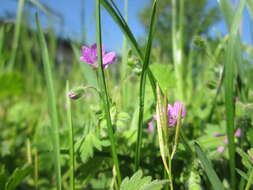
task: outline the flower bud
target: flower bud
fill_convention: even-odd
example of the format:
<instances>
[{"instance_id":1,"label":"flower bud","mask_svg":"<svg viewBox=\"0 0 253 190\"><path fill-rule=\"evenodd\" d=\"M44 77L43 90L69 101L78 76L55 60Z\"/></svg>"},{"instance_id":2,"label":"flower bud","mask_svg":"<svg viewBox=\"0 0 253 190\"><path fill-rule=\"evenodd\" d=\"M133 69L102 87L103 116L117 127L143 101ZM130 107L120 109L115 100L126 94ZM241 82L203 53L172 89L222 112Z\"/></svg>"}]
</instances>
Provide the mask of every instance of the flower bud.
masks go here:
<instances>
[{"instance_id":1,"label":"flower bud","mask_svg":"<svg viewBox=\"0 0 253 190\"><path fill-rule=\"evenodd\" d=\"M74 99L75 100L80 98L84 95L85 89L84 87L75 87L77 88L73 88L68 94L68 96L70 99Z\"/></svg>"}]
</instances>

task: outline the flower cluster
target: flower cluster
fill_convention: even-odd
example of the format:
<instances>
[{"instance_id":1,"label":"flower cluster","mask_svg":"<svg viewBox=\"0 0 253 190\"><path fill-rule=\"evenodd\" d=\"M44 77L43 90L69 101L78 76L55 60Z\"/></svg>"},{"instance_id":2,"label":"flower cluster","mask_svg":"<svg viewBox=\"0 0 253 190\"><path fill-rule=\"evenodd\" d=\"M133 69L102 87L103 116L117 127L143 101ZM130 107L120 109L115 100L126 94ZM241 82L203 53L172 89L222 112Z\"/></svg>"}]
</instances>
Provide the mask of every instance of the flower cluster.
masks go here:
<instances>
[{"instance_id":1,"label":"flower cluster","mask_svg":"<svg viewBox=\"0 0 253 190\"><path fill-rule=\"evenodd\" d=\"M177 120L179 116L180 109L182 106L181 117L184 118L186 114L186 112L184 104L178 101L176 101L173 106L169 104L168 105L168 125L171 127L175 126L177 122Z\"/></svg>"},{"instance_id":2,"label":"flower cluster","mask_svg":"<svg viewBox=\"0 0 253 190\"><path fill-rule=\"evenodd\" d=\"M86 62L88 64L96 68L98 67L98 59L97 48L97 44L95 43L91 45L91 47L86 46L82 46L82 48L81 52L82 56L80 57L80 61ZM105 49L102 45L102 56L103 68L107 68L108 65L113 63L117 61L116 53L115 52L111 52L107 53L106 54Z\"/></svg>"},{"instance_id":3,"label":"flower cluster","mask_svg":"<svg viewBox=\"0 0 253 190\"><path fill-rule=\"evenodd\" d=\"M180 112L180 108L182 107L181 116L183 119L186 115L186 111L185 107L183 103L179 101L177 101L173 104L175 105L168 104L167 108L168 110L168 126L170 127L174 127L177 123L178 118L180 113L178 112ZM155 114L152 118L152 120L148 122L148 132L153 132L154 130L154 123L153 121L157 119L157 117Z\"/></svg>"},{"instance_id":4,"label":"flower cluster","mask_svg":"<svg viewBox=\"0 0 253 190\"><path fill-rule=\"evenodd\" d=\"M228 139L226 135L224 134L217 133L212 136L214 137L219 137L224 136L223 143L226 144L228 143ZM238 128L235 132L235 137L239 138L240 136L241 138L241 133L242 133L240 128ZM221 153L225 151L225 145L221 146L218 146L217 148L217 152L220 152Z\"/></svg>"}]
</instances>

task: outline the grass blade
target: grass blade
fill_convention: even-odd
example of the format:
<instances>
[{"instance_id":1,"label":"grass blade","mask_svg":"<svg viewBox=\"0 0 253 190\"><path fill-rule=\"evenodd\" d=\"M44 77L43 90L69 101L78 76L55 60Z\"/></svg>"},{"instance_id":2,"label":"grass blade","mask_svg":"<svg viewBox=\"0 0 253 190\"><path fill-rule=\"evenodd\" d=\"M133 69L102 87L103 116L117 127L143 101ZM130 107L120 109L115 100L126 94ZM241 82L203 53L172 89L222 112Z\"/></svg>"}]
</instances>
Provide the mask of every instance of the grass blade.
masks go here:
<instances>
[{"instance_id":1,"label":"grass blade","mask_svg":"<svg viewBox=\"0 0 253 190\"><path fill-rule=\"evenodd\" d=\"M245 4L246 0L242 0L244 1L241 1L240 5L234 17L230 32L230 37L228 43L228 45L225 57L225 75L224 79L225 91L225 96L226 118L228 140L229 158L230 171L231 185L232 189L236 189L235 163L235 156L234 127L235 123L234 96L234 89L236 70L236 65L235 60L238 61L235 56L238 55L237 52L237 47L240 47L240 40L238 40L238 31L241 18ZM241 63L236 63L239 64Z\"/></svg>"},{"instance_id":2,"label":"grass blade","mask_svg":"<svg viewBox=\"0 0 253 190\"><path fill-rule=\"evenodd\" d=\"M67 116L67 122L69 133L69 148L70 166L70 190L75 190L75 163L74 146L74 138L72 122L71 111L71 104L69 96L68 98L69 88L69 83L67 80L66 87L66 98Z\"/></svg>"},{"instance_id":3,"label":"grass blade","mask_svg":"<svg viewBox=\"0 0 253 190\"><path fill-rule=\"evenodd\" d=\"M233 18L233 13L232 9L228 0L218 0L218 2L220 6L222 12L225 18L226 23L227 21L228 28L230 28L232 24Z\"/></svg>"},{"instance_id":4,"label":"grass blade","mask_svg":"<svg viewBox=\"0 0 253 190\"><path fill-rule=\"evenodd\" d=\"M24 6L25 2L25 0L19 0L17 16L16 21L14 35L12 46L11 57L10 62L8 68L8 69L12 70L14 66L16 59L17 51L19 43L19 39L21 26L22 19Z\"/></svg>"},{"instance_id":5,"label":"grass blade","mask_svg":"<svg viewBox=\"0 0 253 190\"><path fill-rule=\"evenodd\" d=\"M108 1L109 0L101 0L101 3L108 12L112 17L114 20L118 25L127 38L131 44L134 50L140 57L142 59L144 58L139 46L137 42L137 41L134 36L123 17L117 9L115 10Z\"/></svg>"},{"instance_id":6,"label":"grass blade","mask_svg":"<svg viewBox=\"0 0 253 190\"><path fill-rule=\"evenodd\" d=\"M211 163L208 159L198 143L195 142L194 145L196 152L202 164L203 168L205 171L212 185L214 190L224 190L224 188L221 182L213 168Z\"/></svg>"},{"instance_id":7,"label":"grass blade","mask_svg":"<svg viewBox=\"0 0 253 190\"><path fill-rule=\"evenodd\" d=\"M114 136L113 129L110 112L110 105L109 98L106 85L105 74L103 69L102 50L102 45L101 26L101 19L100 0L96 0L96 36L97 44L99 69L101 89L103 102L104 109L107 123L108 133L111 143L112 155L113 161L116 169L116 173L118 182L118 184L121 184L121 176L120 171L118 158L117 154L115 138Z\"/></svg>"},{"instance_id":8,"label":"grass blade","mask_svg":"<svg viewBox=\"0 0 253 190\"><path fill-rule=\"evenodd\" d=\"M116 23L117 23L121 30L125 35L136 54L137 54L142 61L143 63L144 61L144 57L137 42L137 41L134 36L123 17L120 13L118 9L115 10L116 5L114 4L113 3L114 7L107 1L109 0L101 0L101 3L108 12L112 17ZM154 96L156 97L156 92L155 87L156 89L156 84L155 79L152 73L149 68L148 69L147 73L151 84Z\"/></svg>"},{"instance_id":9,"label":"grass blade","mask_svg":"<svg viewBox=\"0 0 253 190\"><path fill-rule=\"evenodd\" d=\"M58 116L57 112L55 96L55 92L53 83L52 74L49 56L47 47L44 35L41 26L39 18L37 14L36 15L36 22L39 35L39 41L41 49L45 76L47 85L48 101L50 117L51 121L51 125L50 129L52 134L53 140L52 138L53 144L53 149L55 161L56 176L57 182L57 190L61 190L61 175L60 154L60 147L59 138L58 125L59 127L58 120Z\"/></svg>"},{"instance_id":10,"label":"grass blade","mask_svg":"<svg viewBox=\"0 0 253 190\"><path fill-rule=\"evenodd\" d=\"M52 14L50 9L45 6L42 4L37 0L28 0L30 3L42 11L48 16L50 16Z\"/></svg>"},{"instance_id":11,"label":"grass blade","mask_svg":"<svg viewBox=\"0 0 253 190\"><path fill-rule=\"evenodd\" d=\"M144 108L145 88L146 78L147 70L150 60L151 49L153 40L155 25L155 20L157 4L157 1L155 0L153 6L150 24L149 34L148 36L148 40L146 48L144 62L142 68L140 83L139 100L139 114L138 127L137 140L135 154L135 171L137 171L139 167L140 161L141 144L142 140L143 122Z\"/></svg>"},{"instance_id":12,"label":"grass blade","mask_svg":"<svg viewBox=\"0 0 253 190\"><path fill-rule=\"evenodd\" d=\"M123 38L122 51L122 64L120 70L121 82L124 83L124 81L127 76L127 72L128 68L127 69L128 52L128 47L126 35L124 34ZM129 104L128 98L128 94L127 94L129 91L129 84L126 84L125 84L123 89L122 87L122 93L121 91L122 97L122 104L128 107L128 102ZM124 9L126 23L128 20L128 0L124 0Z\"/></svg>"}]
</instances>

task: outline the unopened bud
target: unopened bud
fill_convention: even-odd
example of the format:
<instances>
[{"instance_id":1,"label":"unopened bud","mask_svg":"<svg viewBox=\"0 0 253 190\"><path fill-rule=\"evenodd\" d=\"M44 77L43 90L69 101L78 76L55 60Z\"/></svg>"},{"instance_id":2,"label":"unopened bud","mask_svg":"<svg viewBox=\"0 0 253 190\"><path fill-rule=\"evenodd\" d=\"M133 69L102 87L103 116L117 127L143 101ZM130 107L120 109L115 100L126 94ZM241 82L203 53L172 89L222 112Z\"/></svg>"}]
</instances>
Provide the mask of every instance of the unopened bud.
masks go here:
<instances>
[{"instance_id":1,"label":"unopened bud","mask_svg":"<svg viewBox=\"0 0 253 190\"><path fill-rule=\"evenodd\" d=\"M75 100L80 98L84 95L85 89L84 87L77 87L73 89L68 93L68 97Z\"/></svg>"}]
</instances>

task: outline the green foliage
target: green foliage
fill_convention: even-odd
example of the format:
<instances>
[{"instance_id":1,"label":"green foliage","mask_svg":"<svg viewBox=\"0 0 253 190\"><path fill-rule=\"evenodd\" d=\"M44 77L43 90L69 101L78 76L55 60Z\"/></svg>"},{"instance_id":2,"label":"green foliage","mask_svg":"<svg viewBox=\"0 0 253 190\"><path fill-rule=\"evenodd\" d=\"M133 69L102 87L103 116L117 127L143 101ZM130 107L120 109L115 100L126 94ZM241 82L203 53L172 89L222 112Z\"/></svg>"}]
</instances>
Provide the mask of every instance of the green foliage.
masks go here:
<instances>
[{"instance_id":1,"label":"green foliage","mask_svg":"<svg viewBox=\"0 0 253 190\"><path fill-rule=\"evenodd\" d=\"M1 82L0 91L0 99L2 99L8 97L8 98L17 96L21 95L22 92L24 88L24 79L21 73L17 72L9 72L0 75L0 84Z\"/></svg>"},{"instance_id":2,"label":"green foliage","mask_svg":"<svg viewBox=\"0 0 253 190\"><path fill-rule=\"evenodd\" d=\"M154 13L150 8L150 3L159 1L150 1L148 8L140 10L146 30L150 32L146 42L142 36L137 40L127 21L127 16L123 17L118 6L121 1L98 0L124 34L124 46L122 56L118 54L118 62L109 66L97 75L97 69L80 61L80 47L84 44L71 40L64 40L57 37L50 27L44 32L39 26L37 31L27 20L34 17L20 10L27 10L31 7L24 5L25 9L19 8L16 25L7 21L0 23L0 171L0 190L6 190L7 184L9 189L26 190L56 190L56 179L63 189L98 189L149 190L168 189L171 183L175 189L204 190L218 189L232 189L235 181L230 179L229 166L237 171L234 189L245 190L252 188L253 174L252 166L253 154L253 86L252 82L253 78L253 48L251 43L244 44L239 37L246 31L237 32L242 22L242 10L248 11L252 17L252 1L240 1L240 6L235 6L228 0L218 0L220 8L207 6L207 0L200 1L174 0L161 0L156 5L157 25L153 24L155 20ZM159 137L155 120L157 99L154 93L156 81L161 88L159 101L165 104L179 100L182 92L187 113L183 121L177 151L171 164L172 183L162 180L169 178L165 174L159 146ZM228 27L229 35L224 36L218 30L211 38L207 32L219 18L219 14L223 14ZM86 89L76 89L81 97L78 101L71 101L66 94L66 79L71 87L82 86ZM27 0L23 2L36 7L47 15L55 15L50 8L36 0ZM109 135L113 135L121 175L126 177L120 185L117 173L115 154L112 159L113 143L108 140ZM135 173L135 149L141 138L139 166L145 175L140 171ZM173 148L175 129L169 127L168 148ZM228 153L231 148L236 150L233 167ZM235 130L241 128L241 136L232 138ZM233 147L226 142L228 135L226 127L230 135L229 142L235 141ZM102 81L97 78L104 79L106 89L100 87ZM218 151L220 146L224 146L224 152ZM29 166L21 167L25 162L30 162ZM110 128L108 133L108 119L111 120ZM177 88L179 75L181 88ZM106 102L106 108L102 102L101 96ZM125 0L125 11L127 12L127 0ZM59 145L55 141L59 136ZM197 140L201 146L193 143ZM166 117L163 110L159 112ZM56 177L54 168L58 169ZM227 128L226 121L231 123ZM145 82L146 74L149 80ZM154 131L150 130L153 124ZM165 155L163 160L168 160Z\"/></svg>"},{"instance_id":3,"label":"green foliage","mask_svg":"<svg viewBox=\"0 0 253 190\"><path fill-rule=\"evenodd\" d=\"M165 184L169 182L165 180L161 181L157 180L153 181L150 180L153 179L149 176L145 177L141 176L143 175L141 170L138 170L129 180L129 177L127 177L123 180L121 185L120 186L120 190L134 190L132 189L139 190L161 190L164 185Z\"/></svg>"},{"instance_id":4,"label":"green foliage","mask_svg":"<svg viewBox=\"0 0 253 190\"><path fill-rule=\"evenodd\" d=\"M159 84L164 93L167 90L172 88L175 87L175 82L174 84L175 78L174 73L172 69L172 66L163 64L160 64L156 63L151 65L150 68L151 69L153 73L155 78Z\"/></svg>"},{"instance_id":5,"label":"green foliage","mask_svg":"<svg viewBox=\"0 0 253 190\"><path fill-rule=\"evenodd\" d=\"M216 190L223 190L224 188L221 182L213 168L211 163L205 155L201 148L199 144L195 143L194 146L197 154L207 175L211 183L213 188Z\"/></svg>"},{"instance_id":6,"label":"green foliage","mask_svg":"<svg viewBox=\"0 0 253 190\"><path fill-rule=\"evenodd\" d=\"M5 190L15 190L20 183L22 182L22 180L30 174L32 170L32 166L31 165L28 165L24 166L25 167L15 169L15 170L12 174L8 179L5 186Z\"/></svg>"},{"instance_id":7,"label":"green foliage","mask_svg":"<svg viewBox=\"0 0 253 190\"><path fill-rule=\"evenodd\" d=\"M98 138L94 132L89 132L84 139L85 140L80 140L76 145L78 148L80 145L80 150L79 150L82 162L86 163L88 159L93 157L94 153L94 151L95 147L97 150L102 151L102 147L107 145L106 141L102 141Z\"/></svg>"},{"instance_id":8,"label":"green foliage","mask_svg":"<svg viewBox=\"0 0 253 190\"><path fill-rule=\"evenodd\" d=\"M212 25L220 20L220 16L218 11L218 7L208 7L207 9L208 0L197 1L197 0L190 1L180 0L179 2L183 1L185 9L184 14L184 18L183 16L184 23L183 27L185 32L183 33L184 39L184 45L185 49L189 50L190 43L194 35L205 34L207 33L209 29ZM172 33L172 5L171 0L164 0L159 3L158 10L157 29L155 40L159 45L160 50L161 48L161 56L166 56L167 58L173 54L171 54L172 46L172 42L170 37L172 36L171 31ZM148 17L148 13L149 15L152 5L152 1L150 0L146 7L141 11L140 15L140 19L147 30L149 28ZM177 6L177 11L179 10L179 6Z\"/></svg>"}]
</instances>

